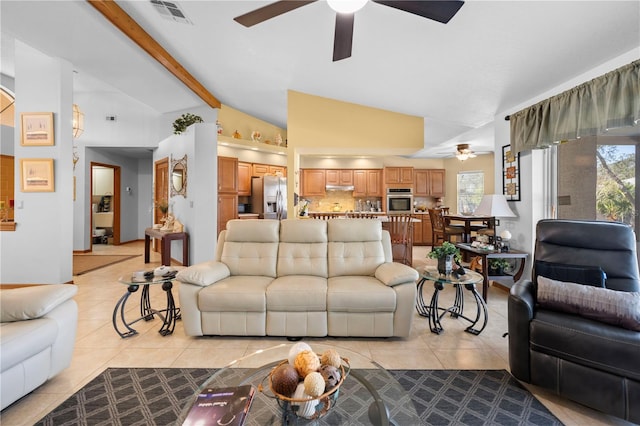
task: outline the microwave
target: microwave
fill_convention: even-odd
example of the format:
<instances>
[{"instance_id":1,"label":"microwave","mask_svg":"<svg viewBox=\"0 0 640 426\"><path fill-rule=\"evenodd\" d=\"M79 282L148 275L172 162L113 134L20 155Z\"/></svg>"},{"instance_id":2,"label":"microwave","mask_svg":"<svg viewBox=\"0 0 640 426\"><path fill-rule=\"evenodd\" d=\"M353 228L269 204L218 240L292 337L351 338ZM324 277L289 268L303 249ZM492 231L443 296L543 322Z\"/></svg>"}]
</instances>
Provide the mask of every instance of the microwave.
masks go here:
<instances>
[{"instance_id":1,"label":"microwave","mask_svg":"<svg viewBox=\"0 0 640 426\"><path fill-rule=\"evenodd\" d=\"M387 188L387 213L393 214L396 213L413 213L413 193L412 188Z\"/></svg>"}]
</instances>

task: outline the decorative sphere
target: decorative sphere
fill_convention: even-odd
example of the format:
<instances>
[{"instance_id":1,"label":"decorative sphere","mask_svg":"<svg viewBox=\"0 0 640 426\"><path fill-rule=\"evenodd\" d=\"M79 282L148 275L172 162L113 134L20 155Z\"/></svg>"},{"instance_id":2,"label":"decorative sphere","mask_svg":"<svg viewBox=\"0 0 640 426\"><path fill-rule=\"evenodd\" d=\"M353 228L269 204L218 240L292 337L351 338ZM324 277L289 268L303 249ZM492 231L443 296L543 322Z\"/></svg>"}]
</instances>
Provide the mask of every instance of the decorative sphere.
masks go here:
<instances>
[{"instance_id":1,"label":"decorative sphere","mask_svg":"<svg viewBox=\"0 0 640 426\"><path fill-rule=\"evenodd\" d=\"M330 365L336 368L339 368L341 364L341 358L338 352L334 349L330 348L323 353L321 357L321 365Z\"/></svg>"},{"instance_id":2,"label":"decorative sphere","mask_svg":"<svg viewBox=\"0 0 640 426\"><path fill-rule=\"evenodd\" d=\"M296 357L294 361L294 366L301 378L305 378L309 373L318 371L320 366L320 361L318 357L314 352L309 350L306 350L299 353Z\"/></svg>"},{"instance_id":3,"label":"decorative sphere","mask_svg":"<svg viewBox=\"0 0 640 426\"><path fill-rule=\"evenodd\" d=\"M503 230L502 232L501 230L500 236L503 240L507 241L511 239L512 238L512 234L507 230Z\"/></svg>"},{"instance_id":4,"label":"decorative sphere","mask_svg":"<svg viewBox=\"0 0 640 426\"><path fill-rule=\"evenodd\" d=\"M273 390L279 394L287 397L291 397L295 391L299 383L299 376L297 371L291 364L281 364L271 373L271 381Z\"/></svg>"},{"instance_id":5,"label":"decorative sphere","mask_svg":"<svg viewBox=\"0 0 640 426\"><path fill-rule=\"evenodd\" d=\"M335 387L339 382L341 377L341 373L339 369L333 366L329 365L322 365L320 369L320 374L322 375L325 385L325 392Z\"/></svg>"},{"instance_id":6,"label":"decorative sphere","mask_svg":"<svg viewBox=\"0 0 640 426\"><path fill-rule=\"evenodd\" d=\"M304 388L306 394L312 397L318 397L324 393L325 385L325 381L322 375L318 372L311 372L305 377L304 382Z\"/></svg>"},{"instance_id":7,"label":"decorative sphere","mask_svg":"<svg viewBox=\"0 0 640 426\"><path fill-rule=\"evenodd\" d=\"M303 342L298 342L291 347L289 352L288 359L289 364L294 365L294 363L295 359L298 354L299 353L305 350L310 351L312 350L310 346L307 343Z\"/></svg>"}]
</instances>

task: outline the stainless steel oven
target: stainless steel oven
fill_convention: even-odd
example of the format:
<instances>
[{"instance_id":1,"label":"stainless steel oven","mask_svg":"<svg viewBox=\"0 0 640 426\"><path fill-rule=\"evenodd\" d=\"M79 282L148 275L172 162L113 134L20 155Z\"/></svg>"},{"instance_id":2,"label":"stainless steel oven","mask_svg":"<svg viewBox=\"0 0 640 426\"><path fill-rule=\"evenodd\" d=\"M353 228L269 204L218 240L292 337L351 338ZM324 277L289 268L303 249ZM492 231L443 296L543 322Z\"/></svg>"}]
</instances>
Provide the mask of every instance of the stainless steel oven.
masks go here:
<instances>
[{"instance_id":1,"label":"stainless steel oven","mask_svg":"<svg viewBox=\"0 0 640 426\"><path fill-rule=\"evenodd\" d=\"M387 188L387 213L393 214L394 213L412 213L413 209L413 192L412 188Z\"/></svg>"}]
</instances>

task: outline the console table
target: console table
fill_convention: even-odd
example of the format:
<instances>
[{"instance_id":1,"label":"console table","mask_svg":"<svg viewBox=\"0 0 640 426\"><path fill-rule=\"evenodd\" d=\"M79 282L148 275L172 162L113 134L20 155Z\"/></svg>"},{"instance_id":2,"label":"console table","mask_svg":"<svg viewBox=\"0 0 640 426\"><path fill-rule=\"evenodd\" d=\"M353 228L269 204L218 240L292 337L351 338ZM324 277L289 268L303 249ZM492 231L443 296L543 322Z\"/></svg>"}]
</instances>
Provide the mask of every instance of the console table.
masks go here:
<instances>
[{"instance_id":1,"label":"console table","mask_svg":"<svg viewBox=\"0 0 640 426\"><path fill-rule=\"evenodd\" d=\"M181 240L183 245L183 266L189 266L189 234L185 232L168 232L157 229L149 228L145 228L145 263L149 263L150 259L150 241L152 237L160 240L161 258L162 265L169 266L171 265L171 241L176 240Z\"/></svg>"},{"instance_id":2,"label":"console table","mask_svg":"<svg viewBox=\"0 0 640 426\"><path fill-rule=\"evenodd\" d=\"M489 282L488 269L488 258L519 259L519 266L513 277L514 282L517 282L523 274L525 263L528 253L521 251L512 249L506 252L502 252L494 250L488 250L474 247L469 244L460 243L455 246L460 249L463 255L469 253L476 256L480 256L482 261L482 267L483 285L482 296L485 302L487 301Z\"/></svg>"}]
</instances>

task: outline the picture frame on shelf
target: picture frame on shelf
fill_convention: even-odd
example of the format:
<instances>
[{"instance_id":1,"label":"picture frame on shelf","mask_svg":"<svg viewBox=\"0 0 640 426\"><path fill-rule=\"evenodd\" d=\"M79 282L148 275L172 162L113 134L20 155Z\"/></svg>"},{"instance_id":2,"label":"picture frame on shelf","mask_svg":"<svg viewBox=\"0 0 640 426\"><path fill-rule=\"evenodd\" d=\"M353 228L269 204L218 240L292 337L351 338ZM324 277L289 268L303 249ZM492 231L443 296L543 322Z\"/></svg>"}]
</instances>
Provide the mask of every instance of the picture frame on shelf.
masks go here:
<instances>
[{"instance_id":1,"label":"picture frame on shelf","mask_svg":"<svg viewBox=\"0 0 640 426\"><path fill-rule=\"evenodd\" d=\"M21 192L54 192L54 160L49 158L28 158L20 160Z\"/></svg>"},{"instance_id":2,"label":"picture frame on shelf","mask_svg":"<svg viewBox=\"0 0 640 426\"><path fill-rule=\"evenodd\" d=\"M55 143L54 129L53 112L26 112L21 114L21 146L53 146Z\"/></svg>"},{"instance_id":3,"label":"picture frame on shelf","mask_svg":"<svg viewBox=\"0 0 640 426\"><path fill-rule=\"evenodd\" d=\"M503 193L507 201L521 201L520 170L520 162L519 153L515 154L513 152L510 145L506 145L502 147L502 171Z\"/></svg>"}]
</instances>

